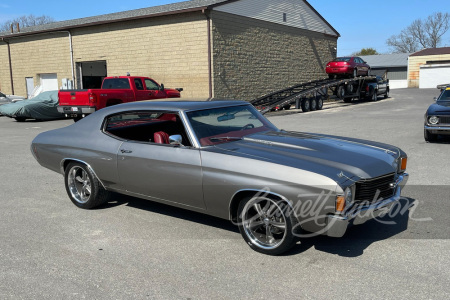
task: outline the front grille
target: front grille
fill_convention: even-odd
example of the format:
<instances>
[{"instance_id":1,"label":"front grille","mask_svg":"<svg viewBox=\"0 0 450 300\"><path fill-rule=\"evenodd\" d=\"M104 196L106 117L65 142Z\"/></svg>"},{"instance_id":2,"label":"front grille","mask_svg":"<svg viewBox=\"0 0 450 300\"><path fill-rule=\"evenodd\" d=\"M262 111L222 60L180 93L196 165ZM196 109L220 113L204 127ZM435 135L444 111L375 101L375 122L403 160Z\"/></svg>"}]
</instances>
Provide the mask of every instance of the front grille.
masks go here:
<instances>
[{"instance_id":1,"label":"front grille","mask_svg":"<svg viewBox=\"0 0 450 300\"><path fill-rule=\"evenodd\" d=\"M355 202L360 202L364 201L375 202L381 199L386 199L392 197L394 193L394 189L391 187L391 183L395 183L395 173L391 173L386 175L375 178L361 180L356 183Z\"/></svg>"},{"instance_id":2,"label":"front grille","mask_svg":"<svg viewBox=\"0 0 450 300\"><path fill-rule=\"evenodd\" d=\"M440 116L439 119L439 123L442 124L450 124L450 116Z\"/></svg>"}]
</instances>

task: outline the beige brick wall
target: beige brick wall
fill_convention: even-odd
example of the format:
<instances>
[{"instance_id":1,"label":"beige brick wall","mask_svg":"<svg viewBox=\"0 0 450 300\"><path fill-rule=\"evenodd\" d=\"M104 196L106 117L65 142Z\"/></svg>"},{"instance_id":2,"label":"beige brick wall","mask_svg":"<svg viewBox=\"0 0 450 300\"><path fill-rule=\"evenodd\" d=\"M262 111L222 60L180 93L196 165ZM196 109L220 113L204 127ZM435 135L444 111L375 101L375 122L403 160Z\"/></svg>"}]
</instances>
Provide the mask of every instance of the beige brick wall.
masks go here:
<instances>
[{"instance_id":1,"label":"beige brick wall","mask_svg":"<svg viewBox=\"0 0 450 300\"><path fill-rule=\"evenodd\" d=\"M108 76L126 75L128 71L132 75L147 76L152 78L168 87L176 88L183 87L182 97L208 97L207 26L206 18L199 12L180 15L131 21L73 30L74 58L75 62L106 60Z\"/></svg>"},{"instance_id":2,"label":"beige brick wall","mask_svg":"<svg viewBox=\"0 0 450 300\"><path fill-rule=\"evenodd\" d=\"M334 49L337 45L337 38L326 36L322 34L238 16L219 12L212 12L213 28L214 96L220 98L229 98L251 100L267 93L303 82L326 77L325 69L326 63L334 58Z\"/></svg>"},{"instance_id":3,"label":"beige brick wall","mask_svg":"<svg viewBox=\"0 0 450 300\"><path fill-rule=\"evenodd\" d=\"M197 97L206 98L209 94L208 67L207 22L205 16L200 12L183 14L86 27L72 30L74 55L74 63L81 62L105 60L107 64L107 76L126 75L127 71L133 75L148 76L168 87L180 87L185 88L181 96L191 98ZM66 33L36 35L26 38L11 39L11 50L12 54L15 92L21 95L26 95L25 77L35 77L35 84L38 84L37 73L57 73L60 86L62 78L71 78L69 41ZM8 94L10 89L9 71L7 60L7 49L5 44L0 42L0 85Z\"/></svg>"},{"instance_id":4,"label":"beige brick wall","mask_svg":"<svg viewBox=\"0 0 450 300\"><path fill-rule=\"evenodd\" d=\"M39 79L38 74L47 73L57 73L58 77L59 85L61 85L61 78L71 78L70 59L70 51L68 34L60 33L55 33L31 37L15 38L10 40L11 61L13 71L14 91L16 95L27 96L25 77L33 77L35 86L39 84ZM2 66L0 70L0 84L3 92L8 94L11 93L9 66L6 44L0 42L0 65Z\"/></svg>"},{"instance_id":5,"label":"beige brick wall","mask_svg":"<svg viewBox=\"0 0 450 300\"><path fill-rule=\"evenodd\" d=\"M446 61L450 60L450 54L446 54L444 55L440 55L418 56L410 56L408 62L408 87L413 88L418 88L419 86L420 68L421 65L426 64L427 61Z\"/></svg>"}]
</instances>

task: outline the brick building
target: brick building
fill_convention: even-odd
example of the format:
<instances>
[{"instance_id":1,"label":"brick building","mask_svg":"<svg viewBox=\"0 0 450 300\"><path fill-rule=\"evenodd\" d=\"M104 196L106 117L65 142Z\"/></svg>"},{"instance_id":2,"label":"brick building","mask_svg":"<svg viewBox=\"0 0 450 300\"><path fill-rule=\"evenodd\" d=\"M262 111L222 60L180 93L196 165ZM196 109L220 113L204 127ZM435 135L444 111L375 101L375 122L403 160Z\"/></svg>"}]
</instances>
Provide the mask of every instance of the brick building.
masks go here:
<instances>
[{"instance_id":1,"label":"brick building","mask_svg":"<svg viewBox=\"0 0 450 300\"><path fill-rule=\"evenodd\" d=\"M97 87L104 76L125 75L128 71L133 75L149 76L168 87L184 87L183 97L199 97L232 98L249 100L275 90L301 82L325 77L324 68L326 63L335 57L339 34L306 0L192 0L178 3L73 20L57 22L23 29L19 32L0 32L0 90L6 94L27 95L39 84L45 90L60 88L64 86L79 88Z\"/></svg>"}]
</instances>

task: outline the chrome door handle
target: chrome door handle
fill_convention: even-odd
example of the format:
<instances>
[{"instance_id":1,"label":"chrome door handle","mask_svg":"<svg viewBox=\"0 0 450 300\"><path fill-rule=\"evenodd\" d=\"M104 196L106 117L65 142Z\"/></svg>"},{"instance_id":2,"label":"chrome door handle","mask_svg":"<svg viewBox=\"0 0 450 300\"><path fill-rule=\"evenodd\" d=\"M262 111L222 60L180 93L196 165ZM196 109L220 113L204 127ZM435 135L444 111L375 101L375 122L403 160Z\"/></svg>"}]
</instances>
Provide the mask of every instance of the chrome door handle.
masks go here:
<instances>
[{"instance_id":1,"label":"chrome door handle","mask_svg":"<svg viewBox=\"0 0 450 300\"><path fill-rule=\"evenodd\" d=\"M121 153L132 153L132 151L130 150L121 149L121 151L120 149Z\"/></svg>"}]
</instances>

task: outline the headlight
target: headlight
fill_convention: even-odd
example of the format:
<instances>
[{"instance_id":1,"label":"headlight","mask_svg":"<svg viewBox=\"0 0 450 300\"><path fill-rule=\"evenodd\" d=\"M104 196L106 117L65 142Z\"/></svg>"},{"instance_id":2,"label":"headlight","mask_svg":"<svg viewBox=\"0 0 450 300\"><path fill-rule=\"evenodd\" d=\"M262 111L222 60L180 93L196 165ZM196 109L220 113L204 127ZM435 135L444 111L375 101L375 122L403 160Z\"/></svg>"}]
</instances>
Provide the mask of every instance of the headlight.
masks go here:
<instances>
[{"instance_id":1,"label":"headlight","mask_svg":"<svg viewBox=\"0 0 450 300\"><path fill-rule=\"evenodd\" d=\"M351 204L351 203L353 200L353 196L351 187L347 187L344 192L344 197L347 205Z\"/></svg>"},{"instance_id":2,"label":"headlight","mask_svg":"<svg viewBox=\"0 0 450 300\"><path fill-rule=\"evenodd\" d=\"M431 116L430 118L429 116L428 122L433 125L435 125L439 123L439 118L436 116Z\"/></svg>"}]
</instances>

